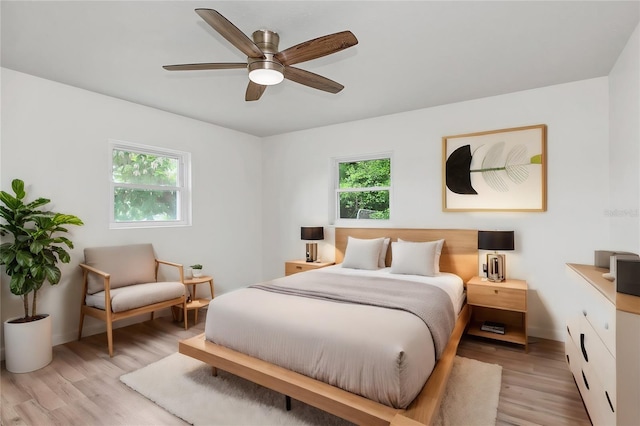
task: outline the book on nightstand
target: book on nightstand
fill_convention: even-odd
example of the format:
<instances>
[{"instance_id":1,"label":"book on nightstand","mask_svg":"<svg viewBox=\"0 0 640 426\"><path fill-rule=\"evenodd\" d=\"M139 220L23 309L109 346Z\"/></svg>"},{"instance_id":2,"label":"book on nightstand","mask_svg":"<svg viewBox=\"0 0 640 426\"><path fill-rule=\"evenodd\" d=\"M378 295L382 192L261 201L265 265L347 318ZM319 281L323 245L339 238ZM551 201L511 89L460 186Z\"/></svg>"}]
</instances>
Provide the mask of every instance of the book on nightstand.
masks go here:
<instances>
[{"instance_id":1,"label":"book on nightstand","mask_svg":"<svg viewBox=\"0 0 640 426\"><path fill-rule=\"evenodd\" d=\"M505 334L505 325L502 323L495 322L491 321L484 321L481 327L481 330L498 334Z\"/></svg>"}]
</instances>

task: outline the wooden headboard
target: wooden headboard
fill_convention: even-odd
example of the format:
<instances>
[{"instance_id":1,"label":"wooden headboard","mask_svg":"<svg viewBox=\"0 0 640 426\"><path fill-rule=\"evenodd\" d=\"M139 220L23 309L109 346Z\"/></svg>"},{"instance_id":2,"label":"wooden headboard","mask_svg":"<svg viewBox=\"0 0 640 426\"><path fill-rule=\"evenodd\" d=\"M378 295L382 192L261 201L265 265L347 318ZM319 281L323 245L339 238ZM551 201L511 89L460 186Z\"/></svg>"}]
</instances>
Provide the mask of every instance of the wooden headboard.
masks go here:
<instances>
[{"instance_id":1,"label":"wooden headboard","mask_svg":"<svg viewBox=\"0 0 640 426\"><path fill-rule=\"evenodd\" d=\"M440 271L454 273L462 278L465 283L472 277L478 275L479 271L478 248L478 230L438 229L412 229L390 228L335 228L335 263L342 263L346 249L348 236L356 238L367 239L383 237L389 237L392 242L400 238L407 241L423 242L445 239L440 260ZM392 250L388 249L386 260L386 266L391 266Z\"/></svg>"}]
</instances>

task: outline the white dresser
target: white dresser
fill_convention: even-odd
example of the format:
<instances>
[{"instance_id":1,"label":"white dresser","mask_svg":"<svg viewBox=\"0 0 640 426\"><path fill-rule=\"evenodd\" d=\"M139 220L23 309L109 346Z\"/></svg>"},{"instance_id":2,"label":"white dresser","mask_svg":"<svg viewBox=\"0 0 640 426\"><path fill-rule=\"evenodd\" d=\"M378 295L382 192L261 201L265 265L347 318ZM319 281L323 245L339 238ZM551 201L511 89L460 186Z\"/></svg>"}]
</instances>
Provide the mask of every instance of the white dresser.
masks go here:
<instances>
[{"instance_id":1,"label":"white dresser","mask_svg":"<svg viewBox=\"0 0 640 426\"><path fill-rule=\"evenodd\" d=\"M566 359L594 425L640 425L640 298L616 293L614 283L601 277L606 270L589 265L567 264L571 299L568 308L567 334L565 342Z\"/></svg>"}]
</instances>

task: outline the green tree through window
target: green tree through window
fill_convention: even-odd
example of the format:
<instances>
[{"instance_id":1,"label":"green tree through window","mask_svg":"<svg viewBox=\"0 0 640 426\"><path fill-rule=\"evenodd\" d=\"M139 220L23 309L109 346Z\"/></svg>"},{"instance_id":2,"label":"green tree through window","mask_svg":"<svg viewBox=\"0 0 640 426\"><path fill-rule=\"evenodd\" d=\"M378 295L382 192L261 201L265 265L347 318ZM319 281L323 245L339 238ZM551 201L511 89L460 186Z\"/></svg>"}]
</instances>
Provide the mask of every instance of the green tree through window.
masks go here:
<instances>
[{"instance_id":1,"label":"green tree through window","mask_svg":"<svg viewBox=\"0 0 640 426\"><path fill-rule=\"evenodd\" d=\"M113 222L118 223L164 222L173 223L182 221L184 214L182 205L185 201L186 195L185 181L184 158L180 153L166 152L159 150L146 150L142 148L114 145L112 149L111 178L113 202Z\"/></svg>"},{"instance_id":2,"label":"green tree through window","mask_svg":"<svg viewBox=\"0 0 640 426\"><path fill-rule=\"evenodd\" d=\"M381 159L338 161L338 172L339 172L337 193L340 219L389 219L390 213L391 158L379 158Z\"/></svg>"}]
</instances>

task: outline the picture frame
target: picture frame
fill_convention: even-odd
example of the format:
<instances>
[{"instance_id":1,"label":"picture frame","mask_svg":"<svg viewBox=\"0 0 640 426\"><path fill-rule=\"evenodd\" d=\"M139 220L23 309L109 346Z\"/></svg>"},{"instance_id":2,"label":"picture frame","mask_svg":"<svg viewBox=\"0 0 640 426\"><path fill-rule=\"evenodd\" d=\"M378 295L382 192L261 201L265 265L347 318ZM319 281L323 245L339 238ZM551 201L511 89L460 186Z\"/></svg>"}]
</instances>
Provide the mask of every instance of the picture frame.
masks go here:
<instances>
[{"instance_id":1,"label":"picture frame","mask_svg":"<svg viewBox=\"0 0 640 426\"><path fill-rule=\"evenodd\" d=\"M442 137L442 182L443 212L468 211L544 212L547 208L546 151L547 125L543 124L511 128Z\"/></svg>"}]
</instances>

